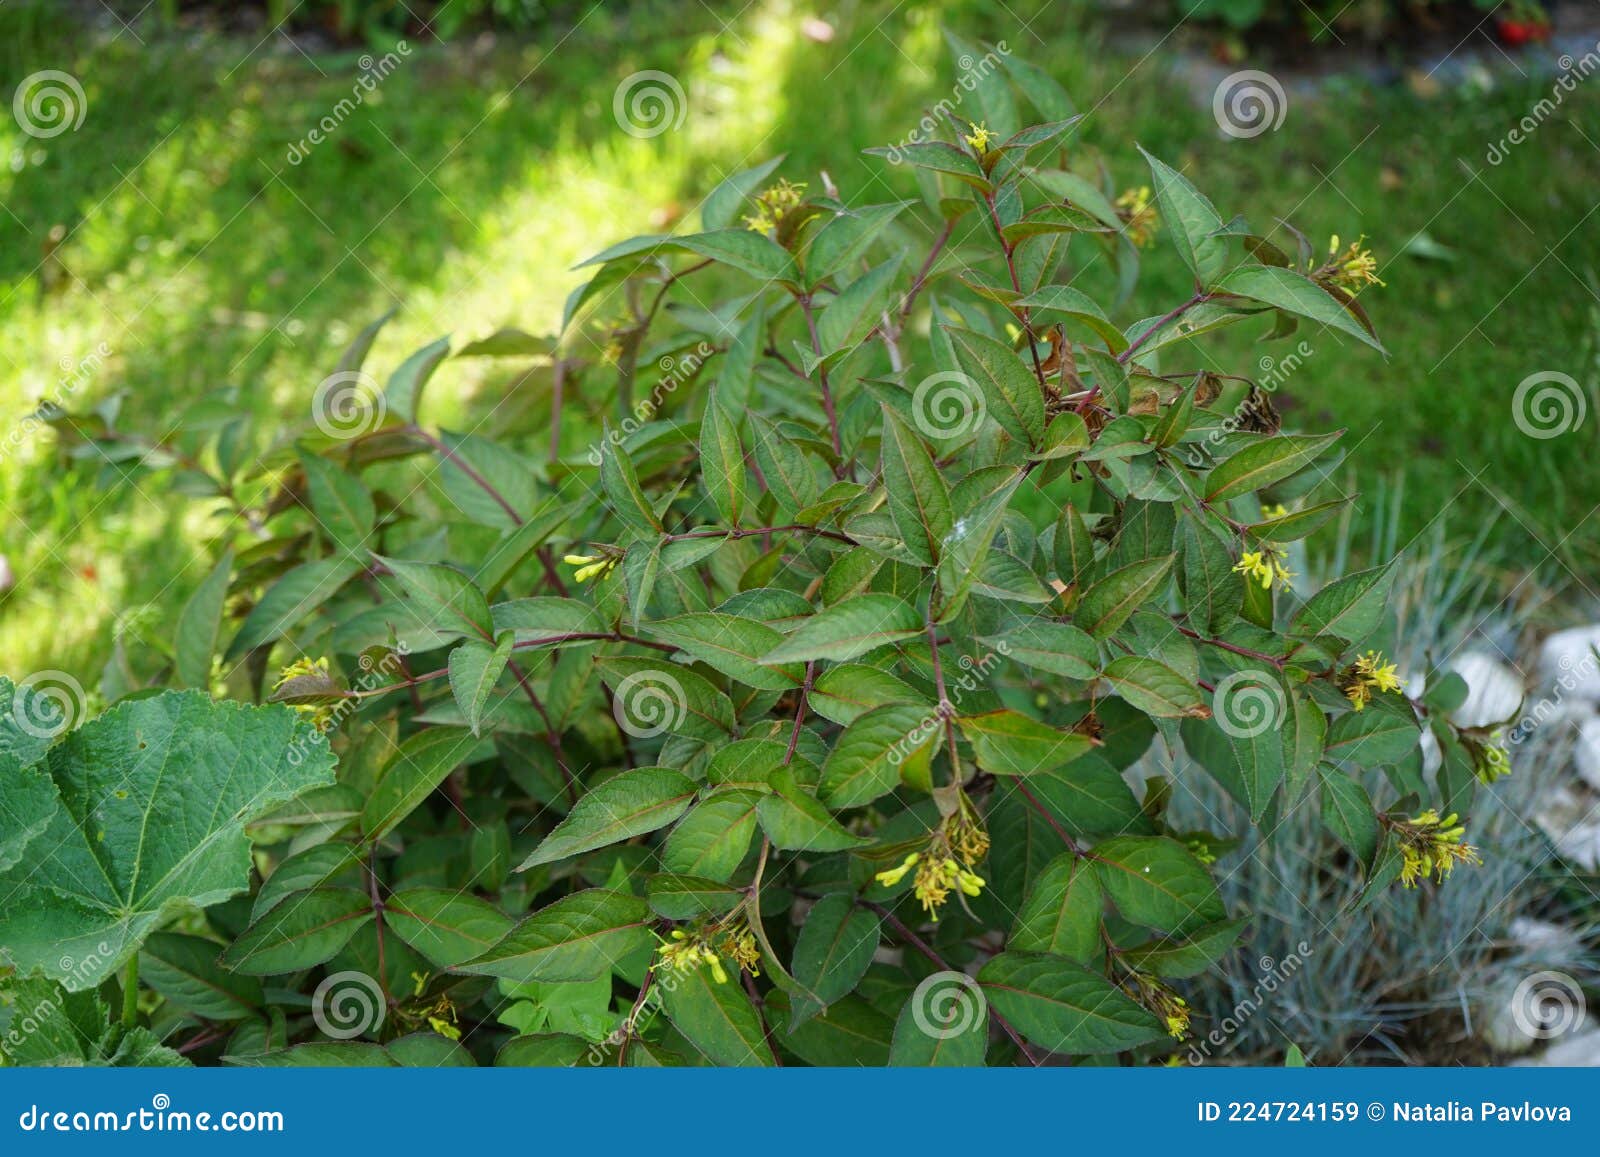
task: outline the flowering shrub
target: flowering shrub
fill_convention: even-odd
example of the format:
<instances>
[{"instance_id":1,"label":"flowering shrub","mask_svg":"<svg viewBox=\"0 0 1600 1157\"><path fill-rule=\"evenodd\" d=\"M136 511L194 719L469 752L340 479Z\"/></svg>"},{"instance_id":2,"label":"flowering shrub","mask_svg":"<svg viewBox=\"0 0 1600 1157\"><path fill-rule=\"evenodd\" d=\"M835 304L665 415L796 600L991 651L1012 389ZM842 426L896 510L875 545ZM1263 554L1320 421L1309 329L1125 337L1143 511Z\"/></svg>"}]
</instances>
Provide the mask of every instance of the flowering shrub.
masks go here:
<instances>
[{"instance_id":1,"label":"flowering shrub","mask_svg":"<svg viewBox=\"0 0 1600 1157\"><path fill-rule=\"evenodd\" d=\"M314 393L312 420L261 445L247 423L218 406L161 444L116 429L114 415L54 416L66 453L94 452L159 472L234 514L214 568L181 613L155 677L189 689L132 698L63 737L22 679L0 712L0 945L15 968L8 1002L104 1030L28 1034L3 1046L13 1060L573 1064L1039 1064L1049 1055L1169 1056L1192 1029L1183 987L1236 945L1250 921L1221 902L1210 866L1239 833L1172 829L1164 779L1131 786L1121 773L1155 743L1183 745L1261 827L1312 807L1348 853L1329 865L1376 888L1434 885L1474 856L1464 822L1494 744L1445 720L1466 692L1458 677L1433 677L1418 701L1368 640L1383 626L1392 565L1296 592L1284 545L1316 532L1352 500L1323 493L1340 434L1288 432L1248 377L1198 367L1207 334L1242 322L1380 349L1358 296L1377 279L1360 243L1321 255L1295 233L1287 249L1220 213L1180 172L1148 156L1148 176L1119 196L1082 152L1067 96L1038 70L1010 58L973 93L982 118L896 150L922 188L921 201L848 202L825 176L817 187L776 178L776 161L728 178L702 204L700 232L632 238L597 255L556 340L505 330L458 353L534 361L519 387L549 424L548 450L423 424L425 388L450 351L441 340L404 361L381 389L363 367L376 322ZM1069 253L1103 254L1129 273L1139 244L1166 243L1192 274L1193 294L1159 315L1125 324L1061 275ZM1418 738L1428 728L1443 755L1439 774L1424 778ZM1379 765L1393 788L1375 802L1353 771ZM661 387L639 398L646 366L661 368ZM271 703L215 703L205 691Z\"/></svg>"}]
</instances>

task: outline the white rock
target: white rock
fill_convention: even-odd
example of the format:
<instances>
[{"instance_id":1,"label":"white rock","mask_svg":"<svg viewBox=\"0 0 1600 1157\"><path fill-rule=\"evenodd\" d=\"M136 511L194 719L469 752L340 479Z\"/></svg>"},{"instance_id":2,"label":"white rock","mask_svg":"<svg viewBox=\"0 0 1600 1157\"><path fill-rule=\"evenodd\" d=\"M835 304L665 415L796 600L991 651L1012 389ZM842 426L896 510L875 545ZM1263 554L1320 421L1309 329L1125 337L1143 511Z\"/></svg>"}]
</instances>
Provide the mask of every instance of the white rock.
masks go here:
<instances>
[{"instance_id":1,"label":"white rock","mask_svg":"<svg viewBox=\"0 0 1600 1157\"><path fill-rule=\"evenodd\" d=\"M1548 955L1550 960L1558 963L1573 959L1583 952L1581 937L1573 929L1556 923L1525 916L1519 916L1512 919L1508 928L1509 938L1518 944Z\"/></svg>"},{"instance_id":2,"label":"white rock","mask_svg":"<svg viewBox=\"0 0 1600 1157\"><path fill-rule=\"evenodd\" d=\"M1553 687L1567 697L1575 697L1593 703L1600 703L1600 661L1595 658L1594 650L1600 647L1600 625L1563 630L1548 637L1541 648L1539 659L1539 675L1544 683Z\"/></svg>"},{"instance_id":3,"label":"white rock","mask_svg":"<svg viewBox=\"0 0 1600 1157\"><path fill-rule=\"evenodd\" d=\"M1469 693L1467 699L1450 717L1461 727L1479 727L1509 719L1517 713L1524 696L1524 685L1521 676L1499 660L1481 653L1470 652L1459 656L1450 663L1450 668L1467 682Z\"/></svg>"},{"instance_id":4,"label":"white rock","mask_svg":"<svg viewBox=\"0 0 1600 1157\"><path fill-rule=\"evenodd\" d=\"M1592 716L1583 720L1579 727L1573 750L1573 758L1575 766L1582 778L1592 786L1600 790L1600 718Z\"/></svg>"},{"instance_id":5,"label":"white rock","mask_svg":"<svg viewBox=\"0 0 1600 1157\"><path fill-rule=\"evenodd\" d=\"M1516 1066L1549 1067L1600 1067L1600 1027L1587 1027L1582 1031L1558 1039L1537 1056L1513 1062Z\"/></svg>"}]
</instances>

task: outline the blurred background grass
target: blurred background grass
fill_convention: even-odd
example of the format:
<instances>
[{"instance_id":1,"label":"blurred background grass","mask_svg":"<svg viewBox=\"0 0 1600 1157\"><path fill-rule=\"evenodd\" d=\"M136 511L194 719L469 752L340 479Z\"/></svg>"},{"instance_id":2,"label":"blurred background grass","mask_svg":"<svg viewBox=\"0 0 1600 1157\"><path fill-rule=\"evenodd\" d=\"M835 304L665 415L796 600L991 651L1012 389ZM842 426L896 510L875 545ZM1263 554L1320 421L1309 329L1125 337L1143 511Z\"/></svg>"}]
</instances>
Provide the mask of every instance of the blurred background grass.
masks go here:
<instances>
[{"instance_id":1,"label":"blurred background grass","mask_svg":"<svg viewBox=\"0 0 1600 1157\"><path fill-rule=\"evenodd\" d=\"M783 152L783 176L813 182L825 167L848 201L911 193L908 176L860 150L901 140L954 83L940 26L996 42L1054 72L1087 115L1083 136L1105 154L1120 186L1147 182L1134 142L1184 169L1227 216L1243 211L1259 226L1285 215L1314 238L1367 236L1388 286L1365 298L1391 354L1387 361L1325 335L1279 397L1289 424L1348 426L1349 471L1368 496L1402 470L1401 542L1440 519L1466 536L1490 518L1507 574L1542 566L1568 586L1600 561L1600 537L1586 517L1600 501L1593 414L1577 432L1544 442L1525 437L1511 421L1511 392L1530 373L1571 373L1594 395L1600 247L1597 95L1582 86L1498 167L1484 153L1550 89L1550 79L1512 63L1492 84L1372 86L1334 81L1312 99L1296 87L1284 128L1251 140L1226 139L1172 73L1173 46L1138 53L1107 44L1108 27L1080 4L970 0L935 5L856 0L816 7L780 0L596 6L528 33L414 45L395 73L299 165L287 150L352 90L364 53L201 25L109 22L92 36L57 4L0 4L0 89L44 67L70 71L85 88L88 114L79 130L41 141L0 120L0 405L9 426L104 345L72 408L122 392L127 425L163 433L206 393L229 384L258 416L307 414L311 393L358 328L394 304L401 308L368 360L379 373L444 332L459 344L507 325L548 333L579 275L570 266L613 241L684 218L726 173ZM0 606L7 669L61 668L91 677L106 659L118 629L166 622L205 570L204 541L222 522L147 479L132 487L88 463L62 464L43 434L0 461L0 543L17 581ZM683 128L645 141L623 134L612 115L612 94L623 77L649 67L674 74L689 95ZM508 383L484 363L449 362L430 388L428 421L449 425L488 411ZM1179 262L1158 244L1123 323L1164 310L1189 293ZM1247 344L1254 335L1224 337L1218 359L1235 369L1282 348ZM805 34L807 18L826 20L832 39ZM1356 535L1373 514L1369 498L1356 511Z\"/></svg>"}]
</instances>

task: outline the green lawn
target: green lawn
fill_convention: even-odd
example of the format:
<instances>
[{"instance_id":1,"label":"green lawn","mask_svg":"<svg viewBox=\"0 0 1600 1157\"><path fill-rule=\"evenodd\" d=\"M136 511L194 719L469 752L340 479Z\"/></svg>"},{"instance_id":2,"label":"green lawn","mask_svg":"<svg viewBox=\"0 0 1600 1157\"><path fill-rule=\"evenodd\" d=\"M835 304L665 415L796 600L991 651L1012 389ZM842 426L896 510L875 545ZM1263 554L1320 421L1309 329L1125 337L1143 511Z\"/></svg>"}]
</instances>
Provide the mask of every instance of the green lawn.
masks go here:
<instances>
[{"instance_id":1,"label":"green lawn","mask_svg":"<svg viewBox=\"0 0 1600 1157\"><path fill-rule=\"evenodd\" d=\"M938 19L1050 67L1088 114L1085 133L1124 185L1145 183L1134 142L1183 167L1226 216L1244 211L1259 227L1286 215L1315 238L1367 236L1388 286L1366 298L1391 357L1309 333L1314 352L1284 389L1288 421L1349 427L1350 467L1366 490L1403 468L1408 533L1440 516L1464 531L1500 512L1504 552L1517 564L1540 564L1551 547L1580 575L1600 557L1600 537L1584 518L1600 499L1592 413L1578 431L1543 442L1523 436L1511 420L1512 391L1537 370L1593 379L1597 299L1588 279L1600 262L1597 97L1582 86L1498 167L1484 154L1551 86L1544 80L1421 101L1404 89L1293 99L1281 130L1250 140L1229 140L1165 78L1162 51L1143 59L1116 56L1063 5L846 3L830 15L838 34L823 44L801 34L802 10L777 0L755 0L744 10L691 3L605 12L523 44L416 46L379 90L296 165L287 150L353 90L360 53L307 58L288 46L139 31L92 44L71 29L0 12L5 94L35 69L62 68L82 81L88 112L79 130L39 141L0 121L0 146L12 161L0 178L0 410L12 424L85 364L69 403L77 409L122 392L124 425L164 431L189 405L226 386L256 415L306 414L311 392L358 327L395 303L402 307L368 362L381 370L442 333L465 342L507 324L548 333L578 275L570 266L608 243L688 214L724 173L783 152L787 177L815 181L825 167L848 200L911 193L908 175L859 150L903 139L927 107L950 93L953 74ZM62 667L89 675L111 656L116 625L159 634L203 572L205 538L224 526L210 507L174 498L158 478L118 486L114 469L58 464L47 436L32 437L0 460L0 545L18 580L0 608L7 670ZM625 135L612 117L612 93L623 76L648 67L672 73L689 93L684 126L646 141ZM449 425L488 414L510 382L505 369L464 360L443 367L430 394L429 422ZM1158 246L1124 322L1163 310L1189 294L1176 258ZM1206 347L1230 370L1278 350L1248 345L1249 334ZM1449 250L1447 261L1399 253L1418 230ZM68 231L53 259L40 266L54 225Z\"/></svg>"}]
</instances>

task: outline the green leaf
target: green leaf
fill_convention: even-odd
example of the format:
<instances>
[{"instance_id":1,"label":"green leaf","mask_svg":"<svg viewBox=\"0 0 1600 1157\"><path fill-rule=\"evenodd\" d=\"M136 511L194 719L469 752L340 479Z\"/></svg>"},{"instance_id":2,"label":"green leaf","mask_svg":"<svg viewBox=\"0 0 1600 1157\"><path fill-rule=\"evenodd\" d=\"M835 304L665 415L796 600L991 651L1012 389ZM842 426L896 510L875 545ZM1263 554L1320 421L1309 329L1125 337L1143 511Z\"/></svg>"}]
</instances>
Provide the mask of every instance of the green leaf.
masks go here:
<instances>
[{"instance_id":1,"label":"green leaf","mask_svg":"<svg viewBox=\"0 0 1600 1157\"><path fill-rule=\"evenodd\" d=\"M520 871L610 845L658 829L672 823L687 810L699 787L693 780L667 767L643 767L623 772L587 790L568 815L518 867Z\"/></svg>"},{"instance_id":2,"label":"green leaf","mask_svg":"<svg viewBox=\"0 0 1600 1157\"><path fill-rule=\"evenodd\" d=\"M423 802L472 751L479 740L470 730L453 727L434 727L417 733L402 743L388 763L379 782L368 798L361 817L361 829L370 841L382 838Z\"/></svg>"},{"instance_id":3,"label":"green leaf","mask_svg":"<svg viewBox=\"0 0 1600 1157\"><path fill-rule=\"evenodd\" d=\"M181 686L204 690L209 689L213 662L233 566L233 553L228 549L185 604L179 619L174 640L176 677Z\"/></svg>"},{"instance_id":4,"label":"green leaf","mask_svg":"<svg viewBox=\"0 0 1600 1157\"><path fill-rule=\"evenodd\" d=\"M650 877L647 885L648 903L657 915L670 920L689 920L706 916L719 916L730 912L746 899L745 889L714 880L671 873L660 873Z\"/></svg>"},{"instance_id":5,"label":"green leaf","mask_svg":"<svg viewBox=\"0 0 1600 1157\"><path fill-rule=\"evenodd\" d=\"M1094 865L1090 860L1071 851L1055 858L1034 881L1023 906L1017 914L1007 945L1010 950L1048 953L1084 963L1090 962L1100 951L1104 896Z\"/></svg>"},{"instance_id":6,"label":"green leaf","mask_svg":"<svg viewBox=\"0 0 1600 1157\"><path fill-rule=\"evenodd\" d=\"M985 637L979 640L1005 657L1029 667L1071 679L1086 680L1093 678L1099 670L1099 649L1092 636L1071 625L1044 620L1027 622L1002 635Z\"/></svg>"},{"instance_id":7,"label":"green leaf","mask_svg":"<svg viewBox=\"0 0 1600 1157\"><path fill-rule=\"evenodd\" d=\"M808 1064L829 1067L883 1067L888 1061L893 1025L886 1016L861 996L847 995L835 1001L823 1012L780 1031L780 1037L788 1048ZM777 1016L783 1012L785 994L779 993L768 999L769 1016Z\"/></svg>"},{"instance_id":8,"label":"green leaf","mask_svg":"<svg viewBox=\"0 0 1600 1157\"><path fill-rule=\"evenodd\" d=\"M1228 546L1208 524L1185 517L1179 531L1182 554L1183 589L1191 623L1205 632L1215 632L1224 628L1237 618L1243 597L1243 576L1233 571L1235 561Z\"/></svg>"},{"instance_id":9,"label":"green leaf","mask_svg":"<svg viewBox=\"0 0 1600 1157\"><path fill-rule=\"evenodd\" d=\"M818 339L822 358L855 347L881 319L889 304L902 258L897 253L849 284L823 309L816 322Z\"/></svg>"},{"instance_id":10,"label":"green leaf","mask_svg":"<svg viewBox=\"0 0 1600 1157\"><path fill-rule=\"evenodd\" d=\"M333 759L325 737L289 708L212 702L203 692L171 692L122 703L56 742L40 766L54 784L60 800L24 858L0 876L0 939L12 963L24 974L39 968L74 991L99 985L137 950L143 939L177 911L219 903L249 887L251 861L245 822L306 790L332 782Z\"/></svg>"},{"instance_id":11,"label":"green leaf","mask_svg":"<svg viewBox=\"0 0 1600 1157\"><path fill-rule=\"evenodd\" d=\"M517 642L550 641L569 634L606 634L609 628L607 623L592 606L572 598L549 596L533 596L495 604L490 610L493 631L497 637L504 632L513 632Z\"/></svg>"},{"instance_id":12,"label":"green leaf","mask_svg":"<svg viewBox=\"0 0 1600 1157\"><path fill-rule=\"evenodd\" d=\"M793 776L785 770L772 775L773 794L764 796L757 805L758 817L763 830L774 846L783 850L806 851L819 854L842 851L866 845L871 840L853 835L840 824L816 798L808 794L794 782Z\"/></svg>"},{"instance_id":13,"label":"green leaf","mask_svg":"<svg viewBox=\"0 0 1600 1157\"><path fill-rule=\"evenodd\" d=\"M890 203L847 209L826 222L816 233L806 256L806 280L808 285L814 287L837 272L851 266L864 255L879 235L912 202L900 201Z\"/></svg>"},{"instance_id":14,"label":"green leaf","mask_svg":"<svg viewBox=\"0 0 1600 1157\"><path fill-rule=\"evenodd\" d=\"M448 660L448 680L455 700L474 735L479 734L482 715L496 684L508 665L516 639L514 632L505 631L494 645L467 639L451 651Z\"/></svg>"},{"instance_id":15,"label":"green leaf","mask_svg":"<svg viewBox=\"0 0 1600 1157\"><path fill-rule=\"evenodd\" d=\"M1055 525L1053 548L1053 561L1060 581L1070 587L1083 583L1093 567L1095 559L1092 540L1081 516L1073 504L1067 503L1063 507Z\"/></svg>"},{"instance_id":16,"label":"green leaf","mask_svg":"<svg viewBox=\"0 0 1600 1157\"><path fill-rule=\"evenodd\" d=\"M757 824L758 806L763 794L753 790L728 789L710 794L687 813L669 835L662 849L662 866L670 872L727 882L747 855Z\"/></svg>"},{"instance_id":17,"label":"green leaf","mask_svg":"<svg viewBox=\"0 0 1600 1157\"><path fill-rule=\"evenodd\" d=\"M1290 624L1290 633L1301 638L1332 636L1356 645L1375 631L1387 616L1390 593L1397 571L1393 563L1350 575L1328 584L1311 597L1295 615Z\"/></svg>"},{"instance_id":18,"label":"green leaf","mask_svg":"<svg viewBox=\"0 0 1600 1157\"><path fill-rule=\"evenodd\" d=\"M1269 305L1343 332L1382 352L1383 347L1334 296L1295 270L1269 265L1245 265L1230 271L1212 286L1214 291L1230 293Z\"/></svg>"},{"instance_id":19,"label":"green leaf","mask_svg":"<svg viewBox=\"0 0 1600 1157\"><path fill-rule=\"evenodd\" d=\"M1246 717L1250 726L1223 728L1216 717L1209 720L1184 719L1180 728L1185 747L1232 795L1249 809L1253 822L1260 822L1285 775L1283 736L1274 726L1256 727L1254 715ZM1226 713L1213 695L1213 713Z\"/></svg>"},{"instance_id":20,"label":"green leaf","mask_svg":"<svg viewBox=\"0 0 1600 1157\"><path fill-rule=\"evenodd\" d=\"M350 888L325 888L295 894L273 908L236 938L221 955L223 965L232 970L254 976L285 974L309 968L329 960L343 948L361 927L375 916L368 895Z\"/></svg>"},{"instance_id":21,"label":"green leaf","mask_svg":"<svg viewBox=\"0 0 1600 1157\"><path fill-rule=\"evenodd\" d=\"M754 438L752 452L761 475L782 516L791 519L816 500L818 489L813 460L772 422L752 410L746 417Z\"/></svg>"},{"instance_id":22,"label":"green leaf","mask_svg":"<svg viewBox=\"0 0 1600 1157\"><path fill-rule=\"evenodd\" d=\"M950 533L953 517L948 489L921 438L896 414L885 405L883 409L882 471L890 514L911 555L926 566L938 562L943 541Z\"/></svg>"},{"instance_id":23,"label":"green leaf","mask_svg":"<svg viewBox=\"0 0 1600 1157\"><path fill-rule=\"evenodd\" d=\"M1321 769L1321 816L1324 827L1360 861L1364 868L1370 869L1376 857L1381 829L1376 811L1365 789L1352 777L1334 769L1325 767Z\"/></svg>"},{"instance_id":24,"label":"green leaf","mask_svg":"<svg viewBox=\"0 0 1600 1157\"><path fill-rule=\"evenodd\" d=\"M444 888L415 887L395 891L384 903L384 919L387 927L439 968L448 969L480 956L502 941L513 927L513 921L488 902L468 893Z\"/></svg>"},{"instance_id":25,"label":"green leaf","mask_svg":"<svg viewBox=\"0 0 1600 1157\"><path fill-rule=\"evenodd\" d=\"M279 639L337 593L342 586L362 569L360 562L347 558L330 557L301 564L284 573L266 592L251 610L227 649L223 659L233 662L252 650Z\"/></svg>"},{"instance_id":26,"label":"green leaf","mask_svg":"<svg viewBox=\"0 0 1600 1157\"><path fill-rule=\"evenodd\" d=\"M1333 719L1328 729L1325 753L1327 759L1360 767L1371 767L1396 763L1412 752L1420 740L1420 727L1410 705L1398 697L1381 697L1373 700L1363 711L1346 713Z\"/></svg>"},{"instance_id":27,"label":"green leaf","mask_svg":"<svg viewBox=\"0 0 1600 1157\"><path fill-rule=\"evenodd\" d=\"M753 167L736 172L725 178L712 190L700 207L702 229L717 230L734 226L739 210L747 198L760 189L785 158L781 155Z\"/></svg>"},{"instance_id":28,"label":"green leaf","mask_svg":"<svg viewBox=\"0 0 1600 1157\"><path fill-rule=\"evenodd\" d=\"M392 574L394 579L405 592L423 620L438 631L486 640L494 639L493 622L486 599L468 576L448 566L415 562L375 555L376 560Z\"/></svg>"},{"instance_id":29,"label":"green leaf","mask_svg":"<svg viewBox=\"0 0 1600 1157\"><path fill-rule=\"evenodd\" d=\"M992 958L977 976L989 1001L1031 1042L1054 1053L1095 1054L1123 1051L1165 1036L1162 1022L1102 976L1062 957L1009 951Z\"/></svg>"},{"instance_id":30,"label":"green leaf","mask_svg":"<svg viewBox=\"0 0 1600 1157\"><path fill-rule=\"evenodd\" d=\"M714 231L674 239L675 246L714 260L764 281L799 282L793 259L788 252L764 234L741 228Z\"/></svg>"},{"instance_id":31,"label":"green leaf","mask_svg":"<svg viewBox=\"0 0 1600 1157\"><path fill-rule=\"evenodd\" d=\"M1104 340L1111 353L1117 354L1127 347L1128 341L1119 328L1107 318L1100 306L1084 293L1067 285L1054 284L1044 286L1016 304L1032 309L1035 322L1059 316L1085 325Z\"/></svg>"},{"instance_id":32,"label":"green leaf","mask_svg":"<svg viewBox=\"0 0 1600 1157\"><path fill-rule=\"evenodd\" d=\"M892 160L903 160L914 167L951 175L976 188L987 190L992 187L978 163L970 154L947 143L938 141L912 143L891 147L876 147L865 150L868 154L888 156Z\"/></svg>"},{"instance_id":33,"label":"green leaf","mask_svg":"<svg viewBox=\"0 0 1600 1157\"><path fill-rule=\"evenodd\" d=\"M736 977L720 984L715 981L708 966L700 966L674 976L672 986L662 985L662 1001L667 1017L710 1064L731 1067L770 1066L776 1063L765 1037L759 1017Z\"/></svg>"},{"instance_id":34,"label":"green leaf","mask_svg":"<svg viewBox=\"0 0 1600 1157\"><path fill-rule=\"evenodd\" d=\"M1212 469L1206 479L1206 501L1213 503L1224 502L1259 490L1285 478L1308 466L1342 436L1342 431L1325 435L1280 435L1251 442Z\"/></svg>"},{"instance_id":35,"label":"green leaf","mask_svg":"<svg viewBox=\"0 0 1600 1157\"><path fill-rule=\"evenodd\" d=\"M766 658L784 642L784 635L764 622L719 612L696 612L645 624L645 628L652 636L675 647L732 679L758 690L783 691L798 687L803 680L803 667L793 663L767 664Z\"/></svg>"},{"instance_id":36,"label":"green leaf","mask_svg":"<svg viewBox=\"0 0 1600 1157\"><path fill-rule=\"evenodd\" d=\"M972 746L975 759L980 769L995 775L1028 776L1053 770L1076 759L1088 751L1093 744L1087 736L1059 730L1015 711L1003 709L977 715L961 717L957 721L963 735Z\"/></svg>"},{"instance_id":37,"label":"green leaf","mask_svg":"<svg viewBox=\"0 0 1600 1157\"><path fill-rule=\"evenodd\" d=\"M721 519L728 527L737 527L743 510L746 469L737 425L724 410L714 390L707 399L700 435L701 466L703 483Z\"/></svg>"},{"instance_id":38,"label":"green leaf","mask_svg":"<svg viewBox=\"0 0 1600 1157\"><path fill-rule=\"evenodd\" d=\"M329 541L343 553L364 558L366 540L371 534L377 517L373 497L359 478L320 457L302 450L299 457L306 476L312 511Z\"/></svg>"},{"instance_id":39,"label":"green leaf","mask_svg":"<svg viewBox=\"0 0 1600 1157\"><path fill-rule=\"evenodd\" d=\"M519 983L591 980L610 971L615 963L654 944L650 929L651 915L645 902L625 893L596 888L573 893L524 918L500 942L486 952L457 966L457 971L505 978Z\"/></svg>"},{"instance_id":40,"label":"green leaf","mask_svg":"<svg viewBox=\"0 0 1600 1157\"><path fill-rule=\"evenodd\" d=\"M834 723L848 725L873 708L897 704L907 705L925 702L921 693L899 678L878 668L856 663L848 663L830 668L816 679L808 703L818 714Z\"/></svg>"},{"instance_id":41,"label":"green leaf","mask_svg":"<svg viewBox=\"0 0 1600 1157\"><path fill-rule=\"evenodd\" d=\"M985 399L988 412L1009 434L1030 446L1041 442L1046 426L1043 393L1033 372L1010 347L996 340L965 329L946 327L946 332L962 369L976 382Z\"/></svg>"},{"instance_id":42,"label":"green leaf","mask_svg":"<svg viewBox=\"0 0 1600 1157\"><path fill-rule=\"evenodd\" d=\"M416 421L422 391L437 368L448 355L450 347L448 337L442 337L412 354L393 372L385 386L384 400L389 413L404 422L411 423Z\"/></svg>"},{"instance_id":43,"label":"green leaf","mask_svg":"<svg viewBox=\"0 0 1600 1157\"><path fill-rule=\"evenodd\" d=\"M1133 922L1178 936L1202 925L1224 919L1227 914L1210 874L1197 858L1177 841L1165 837L1119 836L1096 845L1091 852L1104 889L1123 916Z\"/></svg>"},{"instance_id":44,"label":"green leaf","mask_svg":"<svg viewBox=\"0 0 1600 1157\"><path fill-rule=\"evenodd\" d=\"M1157 718L1178 718L1203 714L1205 709L1198 687L1161 662L1141 656L1129 655L1117 658L1105 667L1103 675L1118 695L1140 711Z\"/></svg>"},{"instance_id":45,"label":"green leaf","mask_svg":"<svg viewBox=\"0 0 1600 1157\"><path fill-rule=\"evenodd\" d=\"M947 973L934 973L925 979L903 1005L895 1023L888 1064L897 1067L984 1067L987 1049L989 1022L987 1003L974 982L953 980Z\"/></svg>"},{"instance_id":46,"label":"green leaf","mask_svg":"<svg viewBox=\"0 0 1600 1157\"><path fill-rule=\"evenodd\" d=\"M614 441L607 426L602 438L600 469L602 489L612 510L630 531L646 539L651 539L661 534L663 526L643 491L631 460L618 444Z\"/></svg>"},{"instance_id":47,"label":"green leaf","mask_svg":"<svg viewBox=\"0 0 1600 1157\"><path fill-rule=\"evenodd\" d=\"M923 635L923 622L914 605L901 598L885 594L863 594L848 599L805 620L800 627L762 660L770 665L817 660L849 661L886 645Z\"/></svg>"},{"instance_id":48,"label":"green leaf","mask_svg":"<svg viewBox=\"0 0 1600 1157\"><path fill-rule=\"evenodd\" d=\"M791 972L797 981L815 994L817 1002L803 997L794 1002L789 1025L791 1031L855 988L871 963L880 943L880 917L855 905L851 896L836 893L825 896L814 904L796 942Z\"/></svg>"},{"instance_id":49,"label":"green leaf","mask_svg":"<svg viewBox=\"0 0 1600 1157\"><path fill-rule=\"evenodd\" d=\"M251 977L231 974L220 967L218 960L224 946L212 940L174 932L160 932L149 936L140 953L139 978L179 1009L205 1019L223 1022L243 1020L261 1015L264 999L260 982Z\"/></svg>"},{"instance_id":50,"label":"green leaf","mask_svg":"<svg viewBox=\"0 0 1600 1157\"><path fill-rule=\"evenodd\" d=\"M1225 240L1215 234L1223 228L1223 222L1211 202L1180 174L1142 149L1151 170L1161 220L1180 257L1192 272L1198 285L1210 286L1221 273L1226 260Z\"/></svg>"},{"instance_id":51,"label":"green leaf","mask_svg":"<svg viewBox=\"0 0 1600 1157\"><path fill-rule=\"evenodd\" d=\"M1250 924L1250 920L1241 919L1216 922L1195 930L1186 938L1175 940L1163 940L1126 952L1123 957L1124 963L1161 978L1178 979L1196 976L1207 971L1230 950Z\"/></svg>"},{"instance_id":52,"label":"green leaf","mask_svg":"<svg viewBox=\"0 0 1600 1157\"><path fill-rule=\"evenodd\" d=\"M1136 610L1152 600L1155 593L1167 579L1175 556L1169 555L1148 559L1114 570L1088 587L1081 597L1075 617L1081 627L1097 638L1107 638L1126 622Z\"/></svg>"},{"instance_id":53,"label":"green leaf","mask_svg":"<svg viewBox=\"0 0 1600 1157\"><path fill-rule=\"evenodd\" d=\"M911 705L890 705L870 710L851 723L838 739L822 768L821 799L831 808L845 808L865 805L895 789L902 776L926 771L934 748L944 733L938 717L925 708Z\"/></svg>"}]
</instances>

